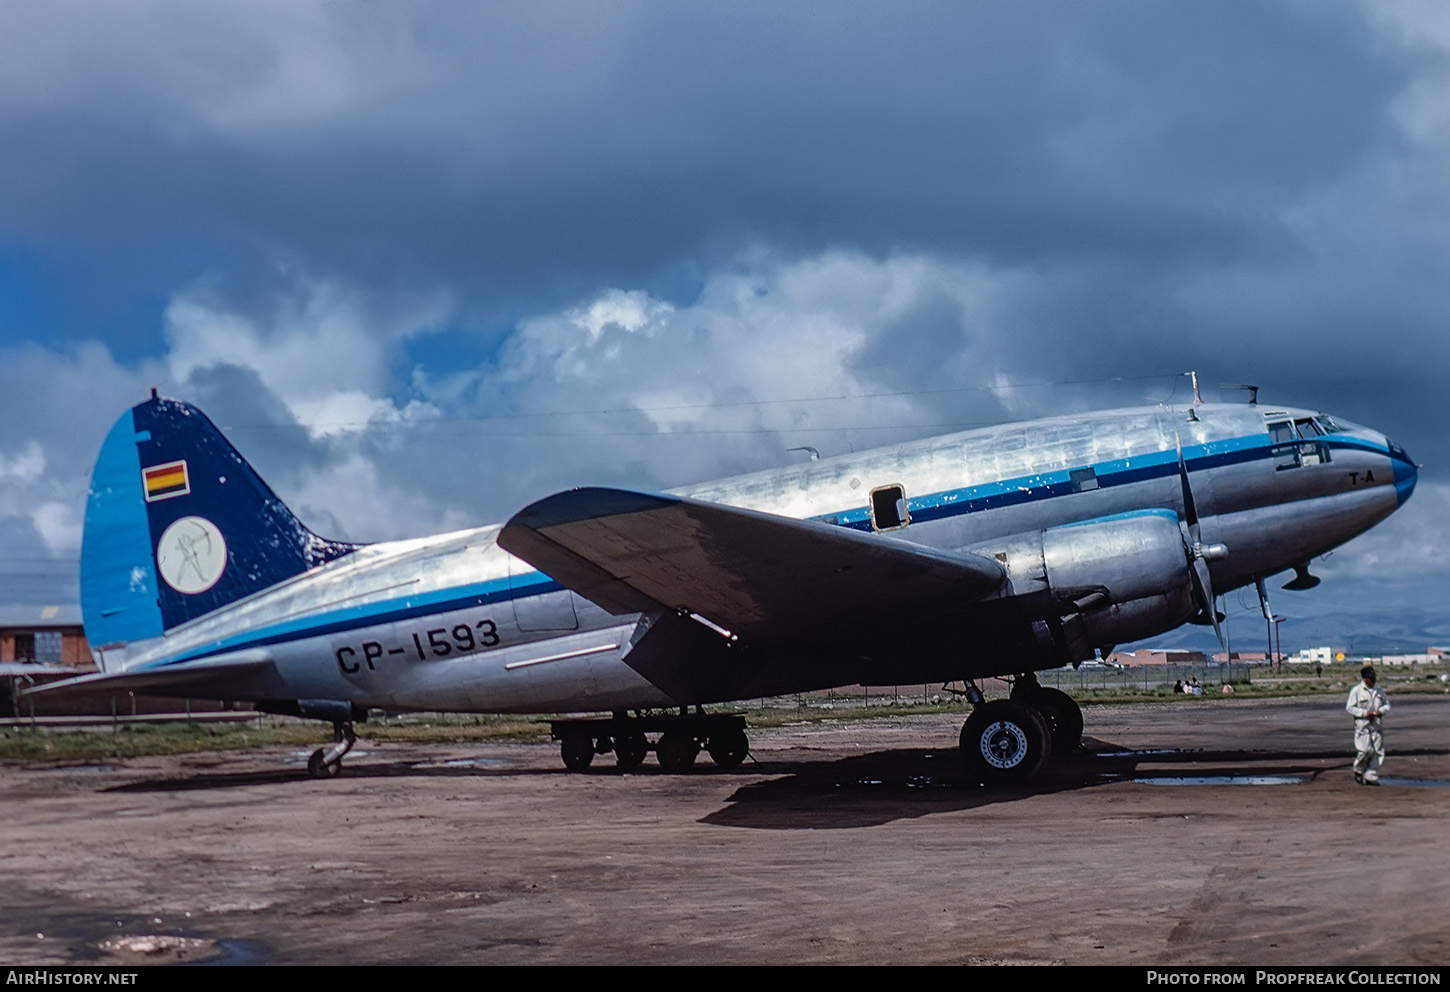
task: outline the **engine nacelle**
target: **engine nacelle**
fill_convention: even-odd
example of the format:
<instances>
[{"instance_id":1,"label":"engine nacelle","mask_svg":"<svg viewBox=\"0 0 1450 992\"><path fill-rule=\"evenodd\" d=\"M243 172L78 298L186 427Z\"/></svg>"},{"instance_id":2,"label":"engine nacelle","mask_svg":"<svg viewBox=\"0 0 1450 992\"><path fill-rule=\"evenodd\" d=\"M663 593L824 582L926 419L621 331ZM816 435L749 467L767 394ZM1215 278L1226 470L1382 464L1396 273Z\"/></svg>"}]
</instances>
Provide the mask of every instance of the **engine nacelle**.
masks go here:
<instances>
[{"instance_id":1,"label":"engine nacelle","mask_svg":"<svg viewBox=\"0 0 1450 992\"><path fill-rule=\"evenodd\" d=\"M1006 569L1003 597L1030 597L1043 603L1046 614L1033 622L1034 638L1048 663L1059 664L1090 659L1095 647L1131 641L1173 629L1195 613L1190 561L1178 517L1169 510L1147 510L1020 534L970 547L969 551L995 557Z\"/></svg>"}]
</instances>

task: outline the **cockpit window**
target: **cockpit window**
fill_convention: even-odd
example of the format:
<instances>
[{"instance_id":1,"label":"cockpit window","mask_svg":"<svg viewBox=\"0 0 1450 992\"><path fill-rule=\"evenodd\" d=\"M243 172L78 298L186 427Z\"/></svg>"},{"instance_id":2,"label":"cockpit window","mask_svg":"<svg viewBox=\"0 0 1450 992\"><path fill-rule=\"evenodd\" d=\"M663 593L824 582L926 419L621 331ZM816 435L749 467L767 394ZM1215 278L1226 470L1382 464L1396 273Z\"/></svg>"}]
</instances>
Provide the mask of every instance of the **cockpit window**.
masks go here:
<instances>
[{"instance_id":1,"label":"cockpit window","mask_svg":"<svg viewBox=\"0 0 1450 992\"><path fill-rule=\"evenodd\" d=\"M1314 421L1321 429L1325 434L1345 432L1345 428L1337 423L1332 417L1324 414L1315 416Z\"/></svg>"},{"instance_id":2,"label":"cockpit window","mask_svg":"<svg viewBox=\"0 0 1450 992\"><path fill-rule=\"evenodd\" d=\"M1276 471L1323 464L1331 460L1329 447L1317 439L1330 432L1321 421L1329 418L1316 417L1287 421L1271 422L1268 427L1272 442Z\"/></svg>"},{"instance_id":3,"label":"cockpit window","mask_svg":"<svg viewBox=\"0 0 1450 992\"><path fill-rule=\"evenodd\" d=\"M1346 433L1375 434L1373 430L1362 425L1346 420L1341 417L1331 417L1326 414L1317 414L1315 420L1328 424L1331 433Z\"/></svg>"},{"instance_id":4,"label":"cockpit window","mask_svg":"<svg viewBox=\"0 0 1450 992\"><path fill-rule=\"evenodd\" d=\"M1336 427L1326 425L1320 422L1329 418L1317 417L1315 418L1304 418L1292 421L1275 422L1268 425L1272 441L1277 444L1289 442L1300 439L1309 440L1337 431Z\"/></svg>"}]
</instances>

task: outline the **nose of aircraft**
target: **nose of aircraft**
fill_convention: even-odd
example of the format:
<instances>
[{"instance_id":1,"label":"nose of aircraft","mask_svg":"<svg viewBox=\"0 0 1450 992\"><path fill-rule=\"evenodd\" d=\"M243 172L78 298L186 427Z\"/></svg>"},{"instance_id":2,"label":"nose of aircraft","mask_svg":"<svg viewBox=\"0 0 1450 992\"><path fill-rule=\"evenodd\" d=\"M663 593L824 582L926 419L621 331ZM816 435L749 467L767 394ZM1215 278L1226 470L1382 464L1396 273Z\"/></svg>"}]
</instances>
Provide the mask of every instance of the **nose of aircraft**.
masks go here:
<instances>
[{"instance_id":1,"label":"nose of aircraft","mask_svg":"<svg viewBox=\"0 0 1450 992\"><path fill-rule=\"evenodd\" d=\"M1413 492L1417 481L1417 467L1403 447L1386 437L1386 444L1392 461L1394 482L1399 504L1403 505Z\"/></svg>"}]
</instances>

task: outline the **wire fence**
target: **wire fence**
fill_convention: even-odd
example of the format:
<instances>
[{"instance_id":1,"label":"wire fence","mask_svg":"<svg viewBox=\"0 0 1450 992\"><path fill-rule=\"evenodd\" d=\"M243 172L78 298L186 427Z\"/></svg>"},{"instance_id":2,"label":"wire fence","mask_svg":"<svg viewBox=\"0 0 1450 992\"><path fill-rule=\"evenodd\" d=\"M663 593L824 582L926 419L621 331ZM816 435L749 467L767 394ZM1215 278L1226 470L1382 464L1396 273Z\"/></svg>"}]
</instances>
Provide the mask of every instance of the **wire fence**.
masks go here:
<instances>
[{"instance_id":1,"label":"wire fence","mask_svg":"<svg viewBox=\"0 0 1450 992\"><path fill-rule=\"evenodd\" d=\"M1217 690L1224 684L1243 684L1250 681L1250 666L1242 662L1201 662L1189 664L1123 667L1099 665L1038 671L1039 683L1075 694L1094 692L1153 692L1196 683L1206 690ZM848 707L853 708L894 706L935 705L956 700L967 703L959 682L888 686L851 686L751 701L745 705L758 708ZM987 697L1005 696L1010 690L1011 681L990 678L979 681L979 686Z\"/></svg>"},{"instance_id":2,"label":"wire fence","mask_svg":"<svg viewBox=\"0 0 1450 992\"><path fill-rule=\"evenodd\" d=\"M1202 662L1178 665L1145 665L1128 668L1102 666L1056 669L1037 673L1040 683L1068 691L1141 689L1147 691L1162 687L1171 687L1176 683L1189 684L1196 680L1203 687L1245 683L1250 680L1249 666L1242 662Z\"/></svg>"}]
</instances>

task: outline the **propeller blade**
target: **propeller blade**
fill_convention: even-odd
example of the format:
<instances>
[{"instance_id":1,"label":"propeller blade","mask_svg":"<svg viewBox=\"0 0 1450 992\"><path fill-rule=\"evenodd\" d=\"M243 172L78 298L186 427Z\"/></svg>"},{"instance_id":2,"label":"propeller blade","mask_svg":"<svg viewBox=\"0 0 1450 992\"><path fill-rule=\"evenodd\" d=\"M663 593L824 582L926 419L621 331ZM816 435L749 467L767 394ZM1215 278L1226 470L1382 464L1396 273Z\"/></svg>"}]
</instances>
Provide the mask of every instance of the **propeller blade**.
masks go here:
<instances>
[{"instance_id":1,"label":"propeller blade","mask_svg":"<svg viewBox=\"0 0 1450 992\"><path fill-rule=\"evenodd\" d=\"M1220 556L1227 551L1220 544L1206 550L1201 542L1198 515L1189 480L1189 475L1182 449L1181 438L1175 431L1175 440L1184 509L1185 535L1186 550L1191 560L1191 572L1196 596L1203 615L1212 625L1221 647L1227 647L1215 601L1208 562L1209 555Z\"/></svg>"},{"instance_id":2,"label":"propeller blade","mask_svg":"<svg viewBox=\"0 0 1450 992\"><path fill-rule=\"evenodd\" d=\"M1193 573L1195 586L1206 614L1211 619L1214 630L1221 647L1227 647L1219 616L1214 606L1215 598L1211 585L1211 579L1208 563L1204 558L1196 556L1193 563Z\"/></svg>"},{"instance_id":3,"label":"propeller blade","mask_svg":"<svg viewBox=\"0 0 1450 992\"><path fill-rule=\"evenodd\" d=\"M1175 440L1181 485L1185 519L1189 527L1190 537L1195 544L1199 541L1198 528L1198 516L1195 503L1190 486L1188 472L1182 450L1181 439L1175 431Z\"/></svg>"}]
</instances>

